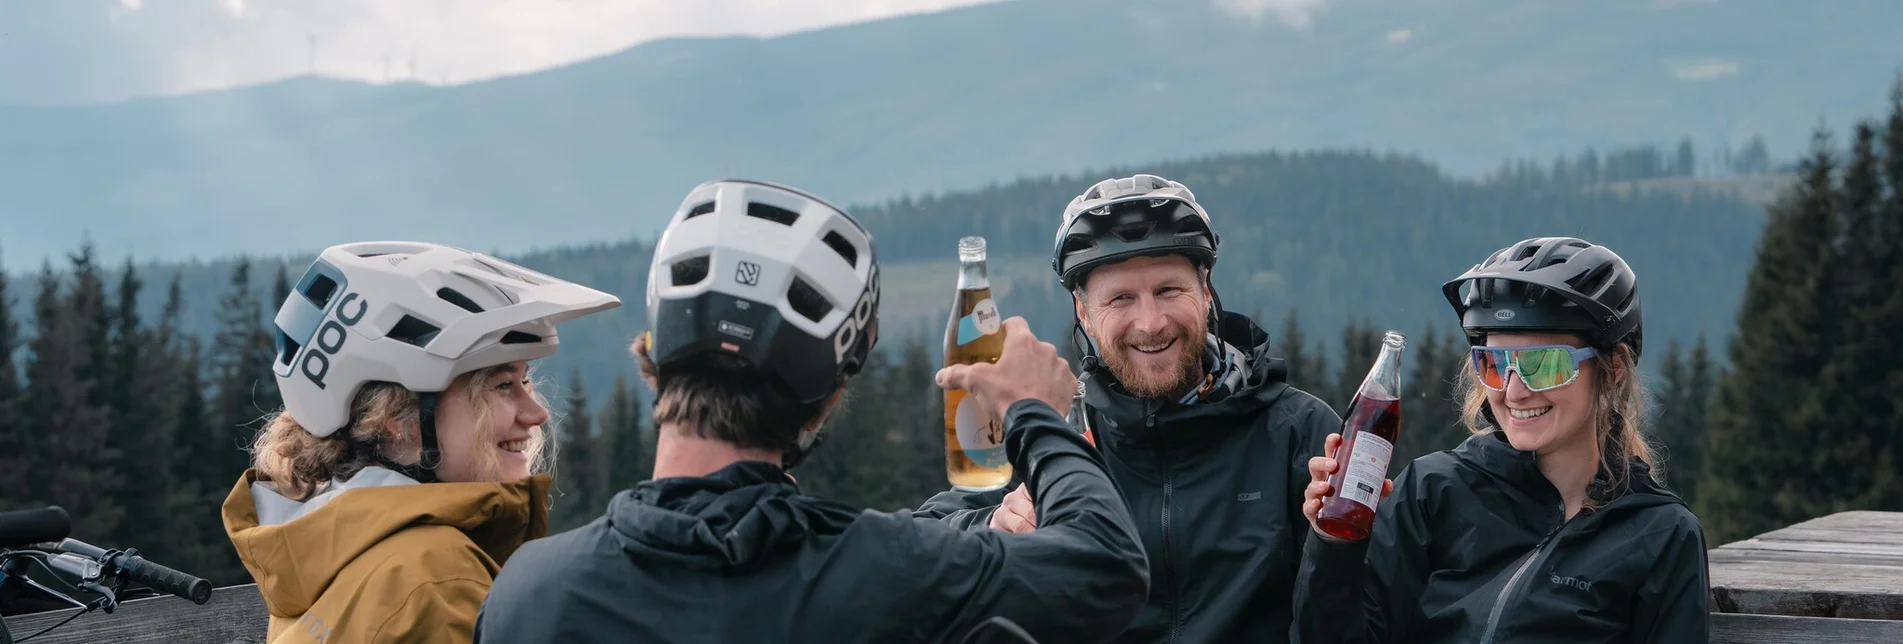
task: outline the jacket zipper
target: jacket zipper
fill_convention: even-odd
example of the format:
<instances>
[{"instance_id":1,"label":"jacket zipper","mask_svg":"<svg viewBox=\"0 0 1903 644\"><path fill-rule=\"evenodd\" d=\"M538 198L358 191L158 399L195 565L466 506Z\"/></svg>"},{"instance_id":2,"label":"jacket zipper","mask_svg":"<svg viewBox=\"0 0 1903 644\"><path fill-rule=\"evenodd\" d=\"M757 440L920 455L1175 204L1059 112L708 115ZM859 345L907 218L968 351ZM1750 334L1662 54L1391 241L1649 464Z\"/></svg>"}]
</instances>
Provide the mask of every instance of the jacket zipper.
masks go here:
<instances>
[{"instance_id":1,"label":"jacket zipper","mask_svg":"<svg viewBox=\"0 0 1903 644\"><path fill-rule=\"evenodd\" d=\"M1480 644L1491 644L1508 597L1517 586L1523 575L1540 557L1541 552L1570 520L1563 520L1560 524L1547 533L1531 552L1527 554L1525 560L1503 586L1490 612L1485 630ZM1562 518L1566 514L1563 502L1560 507Z\"/></svg>"},{"instance_id":2,"label":"jacket zipper","mask_svg":"<svg viewBox=\"0 0 1903 644\"><path fill-rule=\"evenodd\" d=\"M1161 512L1162 554L1165 584L1168 589L1168 603L1170 607L1169 642L1174 643L1177 638L1180 616L1179 595L1174 580L1173 560L1170 555L1171 513L1173 490L1173 472L1169 459L1168 446L1161 443L1159 452L1164 472L1163 500ZM1147 428L1154 428L1154 414L1147 414L1145 422Z\"/></svg>"}]
</instances>

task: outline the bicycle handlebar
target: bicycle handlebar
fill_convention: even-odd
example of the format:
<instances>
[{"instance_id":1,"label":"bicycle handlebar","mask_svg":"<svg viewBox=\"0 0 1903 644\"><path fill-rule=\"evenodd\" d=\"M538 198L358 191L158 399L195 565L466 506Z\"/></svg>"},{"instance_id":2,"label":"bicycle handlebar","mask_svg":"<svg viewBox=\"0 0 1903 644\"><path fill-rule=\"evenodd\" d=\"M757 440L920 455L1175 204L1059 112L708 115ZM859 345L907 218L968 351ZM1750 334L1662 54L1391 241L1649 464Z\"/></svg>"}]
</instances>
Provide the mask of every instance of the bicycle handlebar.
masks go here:
<instances>
[{"instance_id":1,"label":"bicycle handlebar","mask_svg":"<svg viewBox=\"0 0 1903 644\"><path fill-rule=\"evenodd\" d=\"M99 563L105 569L107 574L123 574L128 580L202 605L209 600L212 589L209 581L150 561L139 555L135 548L122 551L105 549L67 537L61 541L51 550L75 554Z\"/></svg>"},{"instance_id":2,"label":"bicycle handlebar","mask_svg":"<svg viewBox=\"0 0 1903 644\"><path fill-rule=\"evenodd\" d=\"M0 547L18 547L33 543L54 542L67 538L70 532L70 518L64 509L59 506L51 506L46 508L0 512Z\"/></svg>"}]
</instances>

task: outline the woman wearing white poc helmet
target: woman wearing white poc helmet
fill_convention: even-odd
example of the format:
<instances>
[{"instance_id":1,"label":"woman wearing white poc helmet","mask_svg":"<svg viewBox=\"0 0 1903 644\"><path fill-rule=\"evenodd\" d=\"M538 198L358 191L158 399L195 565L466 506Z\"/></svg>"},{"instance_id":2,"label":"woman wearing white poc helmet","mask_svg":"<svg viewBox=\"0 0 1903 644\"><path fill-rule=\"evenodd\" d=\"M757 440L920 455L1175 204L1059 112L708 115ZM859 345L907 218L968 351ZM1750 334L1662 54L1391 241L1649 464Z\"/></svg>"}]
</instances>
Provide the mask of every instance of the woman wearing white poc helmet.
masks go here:
<instances>
[{"instance_id":1,"label":"woman wearing white poc helmet","mask_svg":"<svg viewBox=\"0 0 1903 644\"><path fill-rule=\"evenodd\" d=\"M527 362L557 352L557 323L619 306L617 297L481 254L432 243L364 242L326 248L296 284L276 315L274 372L285 403L254 440L252 467L241 476L222 507L228 535L256 581L270 615L268 642L468 641L481 604L500 565L524 542L546 534L549 476L543 472L547 405L529 386Z\"/></svg>"}]
</instances>

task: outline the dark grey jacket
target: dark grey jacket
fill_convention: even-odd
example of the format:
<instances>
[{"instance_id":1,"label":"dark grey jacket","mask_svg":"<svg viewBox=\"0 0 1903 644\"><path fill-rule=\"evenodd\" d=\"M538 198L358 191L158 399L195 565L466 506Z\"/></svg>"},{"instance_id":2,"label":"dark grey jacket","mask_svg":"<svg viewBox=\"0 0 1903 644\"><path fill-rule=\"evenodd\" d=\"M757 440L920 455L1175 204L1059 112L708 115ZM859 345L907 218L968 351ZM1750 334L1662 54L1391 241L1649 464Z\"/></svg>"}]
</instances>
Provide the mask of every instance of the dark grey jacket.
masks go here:
<instances>
[{"instance_id":1,"label":"dark grey jacket","mask_svg":"<svg viewBox=\"0 0 1903 644\"><path fill-rule=\"evenodd\" d=\"M1138 612L1148 587L1148 568L1130 517L1105 472L1101 457L1047 404L1026 399L1011 406L1007 415L1007 452L1014 467L1024 469L1048 528L1029 535L963 531L906 513L877 513L802 494L780 467L760 462L740 462L704 477L651 480L615 495L605 516L576 529L527 543L511 557L487 596L476 629L477 642L679 642L957 642L989 617L1004 616L1042 642L1098 642L1116 636Z\"/></svg>"}]
</instances>

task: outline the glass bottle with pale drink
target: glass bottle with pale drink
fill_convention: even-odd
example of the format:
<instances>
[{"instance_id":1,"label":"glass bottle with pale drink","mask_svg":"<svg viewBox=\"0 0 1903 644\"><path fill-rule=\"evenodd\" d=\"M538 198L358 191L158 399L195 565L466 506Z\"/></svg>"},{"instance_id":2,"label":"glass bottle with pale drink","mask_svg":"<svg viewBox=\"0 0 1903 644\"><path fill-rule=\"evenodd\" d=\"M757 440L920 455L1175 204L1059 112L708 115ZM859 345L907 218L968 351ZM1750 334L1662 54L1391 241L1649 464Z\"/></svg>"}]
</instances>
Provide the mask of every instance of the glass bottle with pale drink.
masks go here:
<instances>
[{"instance_id":1,"label":"glass bottle with pale drink","mask_svg":"<svg viewBox=\"0 0 1903 644\"><path fill-rule=\"evenodd\" d=\"M966 390L954 389L944 392L946 463L948 479L954 489L969 491L988 491L1003 488L1012 478L1012 468L1005 456L1003 420L968 396ZM944 343L944 365L995 363L1001 356L1005 334L987 276L985 239L976 235L960 238L958 247L960 270Z\"/></svg>"}]
</instances>

